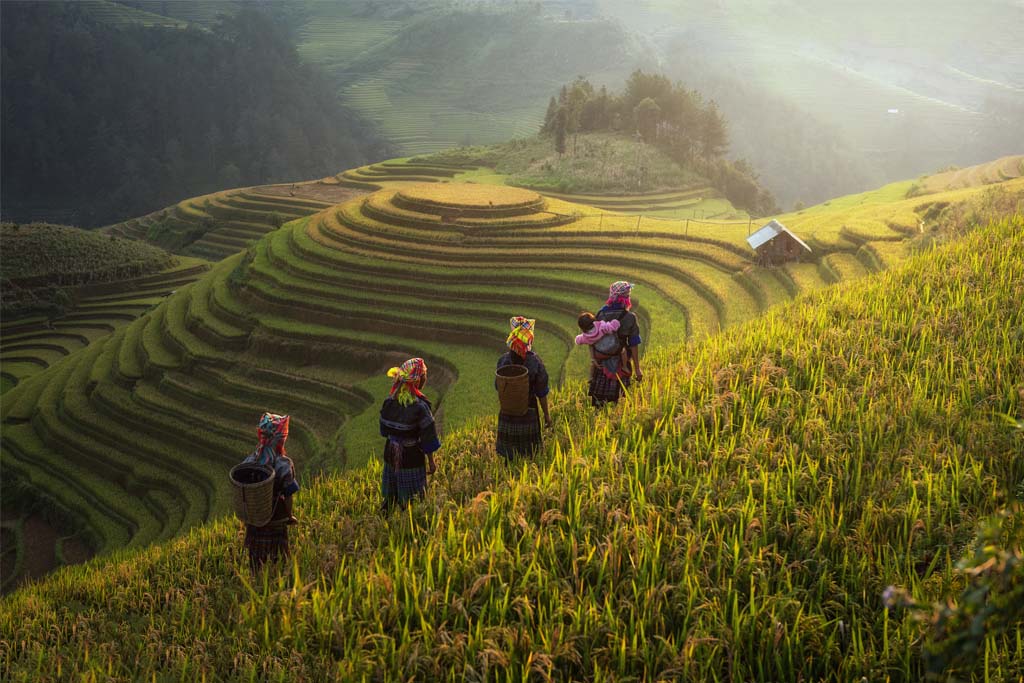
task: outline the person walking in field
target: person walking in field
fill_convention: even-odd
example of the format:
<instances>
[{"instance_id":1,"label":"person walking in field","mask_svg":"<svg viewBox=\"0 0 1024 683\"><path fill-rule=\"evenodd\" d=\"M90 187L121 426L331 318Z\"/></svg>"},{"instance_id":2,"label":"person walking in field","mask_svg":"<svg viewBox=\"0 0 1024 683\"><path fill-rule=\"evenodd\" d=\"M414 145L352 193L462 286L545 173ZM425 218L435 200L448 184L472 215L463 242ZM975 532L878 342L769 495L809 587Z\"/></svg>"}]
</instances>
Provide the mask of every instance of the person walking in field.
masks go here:
<instances>
[{"instance_id":1,"label":"person walking in field","mask_svg":"<svg viewBox=\"0 0 1024 683\"><path fill-rule=\"evenodd\" d=\"M548 374L541 358L532 351L536 320L517 316L510 319L511 331L506 340L509 350L498 359L497 368L513 365L525 366L528 374L528 407L524 416L510 415L499 410L496 440L496 452L506 458L532 455L542 444L542 434L540 418L542 412L545 426L550 428L552 424L548 406L549 380Z\"/></svg>"},{"instance_id":2,"label":"person walking in field","mask_svg":"<svg viewBox=\"0 0 1024 683\"><path fill-rule=\"evenodd\" d=\"M619 326L615 334L618 343L598 350L597 344L590 346L592 362L588 394L595 407L617 402L622 392L630 386L631 380L642 381L642 375L638 347L642 341L636 316L631 310L632 304L630 296L633 285L625 281L617 281L610 286L606 304L595 315L595 322L607 322L618 321Z\"/></svg>"},{"instance_id":3,"label":"person walking in field","mask_svg":"<svg viewBox=\"0 0 1024 683\"><path fill-rule=\"evenodd\" d=\"M244 546L248 550L250 566L254 573L268 562L272 562L289 555L288 526L298 522L292 514L293 496L299 489L292 460L286 455L285 444L288 436L290 416L264 413L259 421L257 431L260 445L242 462L270 466L275 472L273 495L274 504L272 518L266 525L258 527L246 523Z\"/></svg>"},{"instance_id":4,"label":"person walking in field","mask_svg":"<svg viewBox=\"0 0 1024 683\"><path fill-rule=\"evenodd\" d=\"M413 498L424 494L427 484L427 474L433 475L436 470L434 454L440 447L430 401L421 393L427 378L427 367L423 358L413 358L388 371L388 376L394 380L389 396L381 407L379 425L381 435L386 439L383 453L382 496L382 511L388 513L396 504L403 507Z\"/></svg>"}]
</instances>

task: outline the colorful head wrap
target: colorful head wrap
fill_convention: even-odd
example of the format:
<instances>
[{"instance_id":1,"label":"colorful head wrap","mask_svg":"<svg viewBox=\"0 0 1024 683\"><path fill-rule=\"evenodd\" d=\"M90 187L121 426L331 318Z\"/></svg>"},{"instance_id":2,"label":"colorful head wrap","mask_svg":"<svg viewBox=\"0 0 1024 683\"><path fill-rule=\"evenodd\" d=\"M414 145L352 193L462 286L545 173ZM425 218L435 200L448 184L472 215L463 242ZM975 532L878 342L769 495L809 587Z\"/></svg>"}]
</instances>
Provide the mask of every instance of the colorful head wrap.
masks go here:
<instances>
[{"instance_id":1,"label":"colorful head wrap","mask_svg":"<svg viewBox=\"0 0 1024 683\"><path fill-rule=\"evenodd\" d=\"M272 465L278 456L286 456L285 443L288 436L290 416L273 414L268 412L263 414L258 424L257 431L259 439L259 445L251 457L257 464Z\"/></svg>"},{"instance_id":2,"label":"colorful head wrap","mask_svg":"<svg viewBox=\"0 0 1024 683\"><path fill-rule=\"evenodd\" d=\"M425 378L427 371L427 367L423 359L418 357L407 360L400 367L393 367L389 369L387 375L395 380L389 394L398 400L401 405L408 405L414 402L417 397L424 397L417 385L420 379Z\"/></svg>"},{"instance_id":3,"label":"colorful head wrap","mask_svg":"<svg viewBox=\"0 0 1024 683\"><path fill-rule=\"evenodd\" d=\"M633 284L625 281L618 281L609 286L609 296L606 303L609 305L621 305L625 308L629 308L631 304L630 298L630 294Z\"/></svg>"},{"instance_id":4,"label":"colorful head wrap","mask_svg":"<svg viewBox=\"0 0 1024 683\"><path fill-rule=\"evenodd\" d=\"M535 319L528 319L522 316L516 316L510 319L510 323L511 331L506 340L508 347L517 355L524 358L530 350L534 339Z\"/></svg>"}]
</instances>

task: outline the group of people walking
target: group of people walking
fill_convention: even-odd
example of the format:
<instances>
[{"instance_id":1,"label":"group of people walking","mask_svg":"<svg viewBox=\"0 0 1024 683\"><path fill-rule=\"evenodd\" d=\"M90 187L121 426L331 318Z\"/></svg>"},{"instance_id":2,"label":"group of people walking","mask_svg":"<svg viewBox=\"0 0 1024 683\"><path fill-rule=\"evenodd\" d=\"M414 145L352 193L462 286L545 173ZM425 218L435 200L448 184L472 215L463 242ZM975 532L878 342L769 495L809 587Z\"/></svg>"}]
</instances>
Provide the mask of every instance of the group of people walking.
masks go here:
<instances>
[{"instance_id":1,"label":"group of people walking","mask_svg":"<svg viewBox=\"0 0 1024 683\"><path fill-rule=\"evenodd\" d=\"M405 504L426 491L427 477L437 470L435 455L441 446L430 402L422 392L427 380L427 366L423 358L412 358L387 372L394 383L380 410L379 431L384 440L381 491L384 512ZM631 300L632 284L621 280L611 285L605 305L595 313L583 312L577 320L581 331L575 342L589 349L591 361L588 395L596 408L617 401L631 383L642 379L638 348L642 340ZM526 368L528 389L527 410L520 416L499 411L495 447L497 454L507 459L530 456L542 446L542 427L552 427L548 398L550 390L548 373L540 356L532 350L537 321L517 315L510 319L510 332L506 340L507 351L497 359L497 369L514 364ZM266 527L246 526L245 543L253 572L266 562L288 554L288 527L296 522L292 514L292 497L299 489L293 464L285 452L289 417L265 413L258 426L259 446L245 461L272 467L276 474L274 487L275 513Z\"/></svg>"}]
</instances>

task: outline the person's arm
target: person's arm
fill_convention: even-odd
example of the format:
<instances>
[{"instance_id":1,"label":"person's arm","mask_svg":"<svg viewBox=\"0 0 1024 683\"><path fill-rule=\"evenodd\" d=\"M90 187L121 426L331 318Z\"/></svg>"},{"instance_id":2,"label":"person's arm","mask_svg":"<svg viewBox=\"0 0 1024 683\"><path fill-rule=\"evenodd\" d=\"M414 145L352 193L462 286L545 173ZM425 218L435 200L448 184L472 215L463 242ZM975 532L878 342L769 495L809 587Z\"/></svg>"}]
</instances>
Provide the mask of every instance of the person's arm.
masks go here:
<instances>
[{"instance_id":1,"label":"person's arm","mask_svg":"<svg viewBox=\"0 0 1024 683\"><path fill-rule=\"evenodd\" d=\"M420 446L427 458L427 473L431 475L435 473L437 468L434 454L440 447L440 442L437 434L435 421L429 408L424 404L422 404L423 413L418 426L420 430L419 438Z\"/></svg>"},{"instance_id":2,"label":"person's arm","mask_svg":"<svg viewBox=\"0 0 1024 683\"><path fill-rule=\"evenodd\" d=\"M547 395L538 398L543 414L545 427L551 428L553 424L549 412L548 399Z\"/></svg>"},{"instance_id":3,"label":"person's arm","mask_svg":"<svg viewBox=\"0 0 1024 683\"><path fill-rule=\"evenodd\" d=\"M633 375L638 381L642 381L643 375L640 364L639 345L628 347L628 353L633 369Z\"/></svg>"},{"instance_id":4,"label":"person's arm","mask_svg":"<svg viewBox=\"0 0 1024 683\"><path fill-rule=\"evenodd\" d=\"M622 325L626 328L624 335L626 338L627 354L632 367L633 375L639 382L643 379L643 375L640 363L639 345L642 341L637 320L635 314L629 312L628 316L629 320L627 324ZM624 331L620 328L620 335Z\"/></svg>"},{"instance_id":5,"label":"person's arm","mask_svg":"<svg viewBox=\"0 0 1024 683\"><path fill-rule=\"evenodd\" d=\"M294 465L290 459L285 456L280 457L288 465L280 467L281 483L281 498L280 502L288 524L293 524L297 523L297 519L293 516L293 497L300 487L295 476Z\"/></svg>"},{"instance_id":6,"label":"person's arm","mask_svg":"<svg viewBox=\"0 0 1024 683\"><path fill-rule=\"evenodd\" d=\"M538 368L534 380L534 393L537 397L539 403L543 413L545 426L549 428L553 425L550 416L548 402L548 394L550 390L549 381L549 377L543 362L537 357Z\"/></svg>"}]
</instances>

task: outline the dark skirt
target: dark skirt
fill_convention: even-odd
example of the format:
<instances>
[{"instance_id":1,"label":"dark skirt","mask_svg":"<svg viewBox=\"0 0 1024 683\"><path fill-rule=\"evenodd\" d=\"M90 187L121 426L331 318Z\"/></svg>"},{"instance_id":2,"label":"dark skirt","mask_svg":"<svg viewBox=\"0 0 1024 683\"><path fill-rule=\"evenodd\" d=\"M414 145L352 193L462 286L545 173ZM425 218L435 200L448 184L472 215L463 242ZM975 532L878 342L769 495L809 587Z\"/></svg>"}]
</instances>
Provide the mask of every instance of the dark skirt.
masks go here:
<instances>
[{"instance_id":1,"label":"dark skirt","mask_svg":"<svg viewBox=\"0 0 1024 683\"><path fill-rule=\"evenodd\" d=\"M513 416L499 413L497 429L496 450L499 455L508 458L524 456L531 456L542 446L542 435L539 414L536 408L531 408L524 416Z\"/></svg>"},{"instance_id":2,"label":"dark skirt","mask_svg":"<svg viewBox=\"0 0 1024 683\"><path fill-rule=\"evenodd\" d=\"M273 562L290 555L288 536L288 531L286 523L282 520L273 522L261 527L246 525L244 545L248 550L250 565L253 572L258 571L266 562Z\"/></svg>"},{"instance_id":3,"label":"dark skirt","mask_svg":"<svg viewBox=\"0 0 1024 683\"><path fill-rule=\"evenodd\" d=\"M384 463L383 468L381 488L384 509L389 509L396 504L405 506L413 497L424 494L427 484L426 467L418 467L395 469L389 463Z\"/></svg>"},{"instance_id":4,"label":"dark skirt","mask_svg":"<svg viewBox=\"0 0 1024 683\"><path fill-rule=\"evenodd\" d=\"M608 403L614 403L618 401L623 390L629 387L630 377L618 378L609 378L597 366L592 369L588 393L594 406L602 406Z\"/></svg>"}]
</instances>

